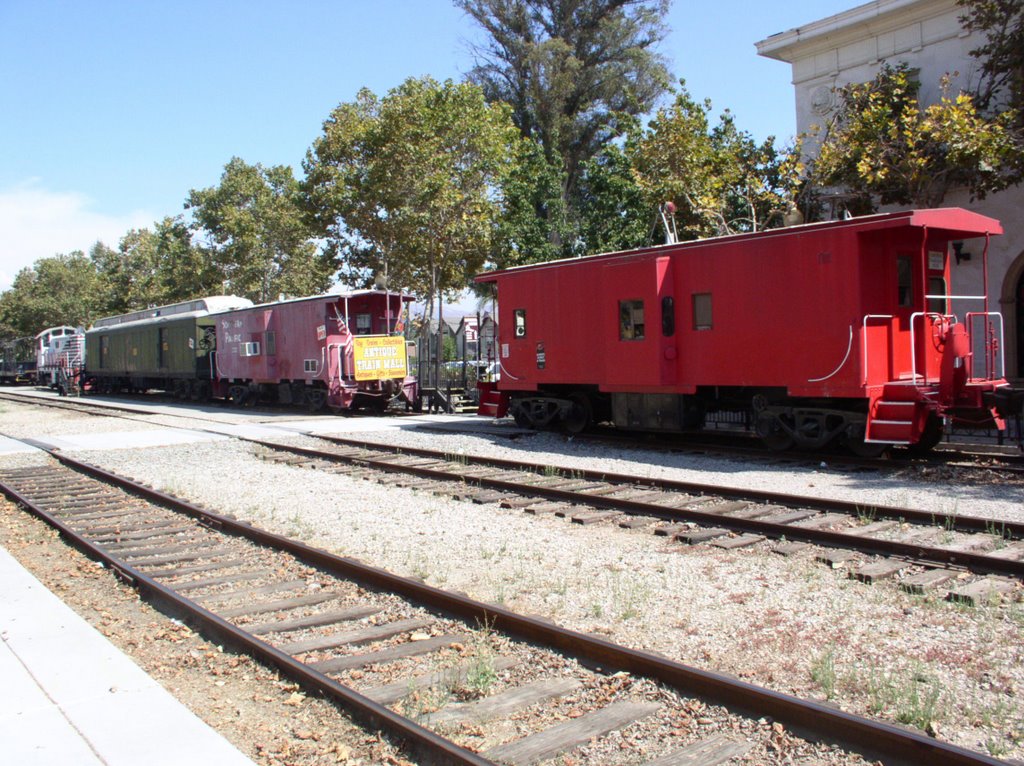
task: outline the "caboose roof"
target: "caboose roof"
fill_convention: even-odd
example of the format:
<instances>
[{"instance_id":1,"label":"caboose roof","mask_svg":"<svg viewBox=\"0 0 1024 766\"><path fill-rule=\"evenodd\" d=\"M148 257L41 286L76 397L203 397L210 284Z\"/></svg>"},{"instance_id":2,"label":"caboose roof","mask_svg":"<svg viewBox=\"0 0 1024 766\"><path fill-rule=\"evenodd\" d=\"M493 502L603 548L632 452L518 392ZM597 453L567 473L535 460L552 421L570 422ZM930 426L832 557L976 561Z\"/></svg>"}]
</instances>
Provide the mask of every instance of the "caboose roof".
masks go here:
<instances>
[{"instance_id":1,"label":"caboose roof","mask_svg":"<svg viewBox=\"0 0 1024 766\"><path fill-rule=\"evenodd\" d=\"M264 309L281 305L315 301L326 302L371 295L387 295L398 297L407 302L415 300L412 295L398 292L373 289L363 289L343 292L327 293L319 295L302 297L251 305L243 308L250 309ZM234 309L227 309L220 314Z\"/></svg>"},{"instance_id":2,"label":"caboose roof","mask_svg":"<svg viewBox=\"0 0 1024 766\"><path fill-rule=\"evenodd\" d=\"M473 280L480 283L495 282L500 275L538 270L559 266L616 258L683 251L704 246L737 243L789 235L798 232L814 233L821 231L848 230L857 233L893 228L926 228L930 231L940 231L950 239L966 239L1003 233L1002 225L997 220L960 208L938 208L894 212L855 217L843 220L813 223L741 234L728 235L685 242L557 260L482 273Z\"/></svg>"}]
</instances>

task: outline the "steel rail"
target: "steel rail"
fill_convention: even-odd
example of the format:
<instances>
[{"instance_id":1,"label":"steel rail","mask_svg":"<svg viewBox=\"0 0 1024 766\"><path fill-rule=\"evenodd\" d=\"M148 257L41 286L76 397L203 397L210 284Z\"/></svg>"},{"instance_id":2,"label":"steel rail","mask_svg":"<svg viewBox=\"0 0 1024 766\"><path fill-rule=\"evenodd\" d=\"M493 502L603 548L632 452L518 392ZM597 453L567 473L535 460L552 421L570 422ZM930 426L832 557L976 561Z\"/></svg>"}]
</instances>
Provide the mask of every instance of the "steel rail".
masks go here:
<instances>
[{"instance_id":1,"label":"steel rail","mask_svg":"<svg viewBox=\"0 0 1024 766\"><path fill-rule=\"evenodd\" d=\"M60 463L198 519L209 526L291 554L326 571L387 590L463 620L490 625L518 638L557 650L591 665L648 677L683 691L759 717L768 716L814 739L828 741L892 763L928 763L937 766L996 766L1003 762L917 733L694 667L587 635L384 571L350 558L342 557L207 510L98 467L44 447ZM293 659L256 639L260 656L288 671L300 672L310 685L352 705L370 721L389 722L395 714L312 670L299 668ZM188 601L143 575L133 572L129 575L157 597L176 607ZM219 635L234 639L239 630L212 614L200 609L197 615ZM437 736L419 727L410 730L411 742L424 745ZM79 537L57 521L57 526L74 541ZM488 763L474 755L477 760L448 762Z\"/></svg>"},{"instance_id":2,"label":"steel rail","mask_svg":"<svg viewBox=\"0 0 1024 766\"><path fill-rule=\"evenodd\" d=\"M994 524L1014 538L1024 538L1024 523L1009 521L1004 522L967 515L948 515L892 506L879 505L759 490L745 489L651 477L643 477L603 471L555 466L558 470L571 472L573 478L643 486L695 494L715 494L723 497L797 507L840 512L856 516L869 510L874 518L896 519L929 525L948 518L954 521L956 530L988 532ZM439 459L452 459L451 453L423 448L390 445L329 435L315 435L320 439L345 446L374 450L386 450L399 453ZM475 464L540 473L551 470L551 466L504 458L471 456L470 460ZM293 450L290 446L276 445L272 442L263 442L269 446ZM460 454L460 460L468 457Z\"/></svg>"},{"instance_id":3,"label":"steel rail","mask_svg":"<svg viewBox=\"0 0 1024 766\"><path fill-rule=\"evenodd\" d=\"M738 518L687 508L674 508L649 502L596 495L544 486L522 484L498 478L471 476L464 480L491 489L522 493L641 515L653 516L672 521L690 521L706 525L854 550L869 554L901 558L944 567L968 569L975 572L1004 575L1024 580L1024 560L1002 559L970 551L963 551L759 520ZM574 478L653 487L714 494L746 500L775 502L781 505L811 507L817 510L850 512L851 503L781 494L728 489L715 486L649 479L591 471L574 471ZM371 458L343 458L384 471L406 473L434 479L453 480L453 473L427 467L405 466ZM245 440L267 447L321 459L338 459L342 457L328 452L245 437ZM479 463L507 469L541 471L545 467L497 458L482 458ZM446 459L443 453L419 449L394 448L378 445L375 449L388 449L405 454ZM884 508L876 517L906 519L902 514L910 509ZM370 449L369 443L321 437L333 442ZM967 517L972 523L986 521L987 527L966 527L972 531L990 531L993 521ZM934 525L940 517L913 510L921 524L925 518ZM1006 521L1006 530L1018 535L1024 525Z\"/></svg>"},{"instance_id":4,"label":"steel rail","mask_svg":"<svg viewBox=\"0 0 1024 766\"><path fill-rule=\"evenodd\" d=\"M833 464L881 469L901 469L911 466L955 467L975 470L1014 473L1024 472L1024 456L1017 452L995 453L985 452L961 454L962 459L978 458L999 461L998 465L990 466L959 463L939 457L951 446L945 444L936 448L933 457L919 456L909 459L902 455L890 460L871 460L849 455L829 453L823 456ZM189 403L176 401L154 403L118 404L95 400L85 401L80 398L53 400L48 398L6 391L0 393L0 399L83 412L103 416L106 411L140 415L151 415L192 419L219 425L234 425L228 421L194 414L182 414L174 412L154 412L143 408L149 406L165 406L189 409ZM762 447L738 447L734 445L688 441L669 444L666 448L677 451L701 452L718 451L725 457L750 456L772 460L797 460L812 463L822 460L823 454L806 451L791 450L783 453L771 452ZM636 441L636 432L608 433L585 432L574 437L592 442L624 445L636 450L657 451L664 449ZM426 424L422 430L452 433L451 428L434 428ZM289 411L287 407L275 409L270 405L272 414ZM721 432L703 435L714 439L726 434ZM415 417L408 413L391 413L400 417ZM206 402L210 407L218 402ZM90 407L96 411L87 412ZM185 426L168 426L180 428Z\"/></svg>"},{"instance_id":5,"label":"steel rail","mask_svg":"<svg viewBox=\"0 0 1024 766\"><path fill-rule=\"evenodd\" d=\"M433 763L457 766L495 766L493 762L459 746L306 665L165 586L96 545L8 485L0 482L0 490L13 501L23 506L55 529L76 548L93 559L104 562L119 578L136 588L142 596L166 613L183 618L199 626L205 635L257 658L299 683L305 689L332 699L366 727L399 739L413 752ZM69 465L104 481L115 483L137 493L142 486L95 468L86 469L87 464L70 461ZM219 528L223 518L184 505L167 496L157 502L186 512L200 520L210 519L209 526Z\"/></svg>"}]
</instances>

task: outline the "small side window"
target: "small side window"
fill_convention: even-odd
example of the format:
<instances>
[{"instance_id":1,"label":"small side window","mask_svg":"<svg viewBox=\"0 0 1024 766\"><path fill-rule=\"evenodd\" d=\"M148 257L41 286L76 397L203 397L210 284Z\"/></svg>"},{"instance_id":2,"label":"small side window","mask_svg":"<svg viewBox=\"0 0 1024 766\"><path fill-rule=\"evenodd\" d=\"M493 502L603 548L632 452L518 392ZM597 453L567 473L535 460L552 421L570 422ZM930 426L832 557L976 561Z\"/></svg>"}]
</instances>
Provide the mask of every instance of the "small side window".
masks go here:
<instances>
[{"instance_id":1,"label":"small side window","mask_svg":"<svg viewBox=\"0 0 1024 766\"><path fill-rule=\"evenodd\" d=\"M525 338L527 330L526 321L526 309L516 309L514 312L514 337L518 339Z\"/></svg>"},{"instance_id":2,"label":"small side window","mask_svg":"<svg viewBox=\"0 0 1024 766\"><path fill-rule=\"evenodd\" d=\"M372 323L371 314L367 313L356 314L356 334L359 335L372 334Z\"/></svg>"},{"instance_id":3,"label":"small side window","mask_svg":"<svg viewBox=\"0 0 1024 766\"><path fill-rule=\"evenodd\" d=\"M240 356L246 357L259 356L260 354L260 342L246 342L241 344Z\"/></svg>"},{"instance_id":4,"label":"small side window","mask_svg":"<svg viewBox=\"0 0 1024 766\"><path fill-rule=\"evenodd\" d=\"M929 298L927 303L928 311L944 315L948 313L947 299L944 297L948 295L945 277L933 276L928 278L928 294L931 296L944 296L937 298Z\"/></svg>"},{"instance_id":5,"label":"small side window","mask_svg":"<svg viewBox=\"0 0 1024 766\"><path fill-rule=\"evenodd\" d=\"M713 328L712 311L712 293L696 293L692 295L693 321L693 330L709 330Z\"/></svg>"},{"instance_id":6,"label":"small side window","mask_svg":"<svg viewBox=\"0 0 1024 766\"><path fill-rule=\"evenodd\" d=\"M318 364L317 360L313 359L305 359L304 362L304 371L308 373L317 374Z\"/></svg>"},{"instance_id":7,"label":"small side window","mask_svg":"<svg viewBox=\"0 0 1024 766\"><path fill-rule=\"evenodd\" d=\"M266 354L269 356L276 356L276 333L273 331L267 331L265 334L265 342Z\"/></svg>"},{"instance_id":8,"label":"small side window","mask_svg":"<svg viewBox=\"0 0 1024 766\"><path fill-rule=\"evenodd\" d=\"M911 257L907 255L901 255L897 257L897 295L899 307L913 307L913 296L912 267Z\"/></svg>"},{"instance_id":9,"label":"small side window","mask_svg":"<svg viewBox=\"0 0 1024 766\"><path fill-rule=\"evenodd\" d=\"M670 337L674 335L675 331L674 297L670 296L664 296L661 301L661 312L662 334L665 337Z\"/></svg>"},{"instance_id":10,"label":"small side window","mask_svg":"<svg viewBox=\"0 0 1024 766\"><path fill-rule=\"evenodd\" d=\"M619 301L620 340L644 340L645 327L644 312L644 301L635 299Z\"/></svg>"}]
</instances>

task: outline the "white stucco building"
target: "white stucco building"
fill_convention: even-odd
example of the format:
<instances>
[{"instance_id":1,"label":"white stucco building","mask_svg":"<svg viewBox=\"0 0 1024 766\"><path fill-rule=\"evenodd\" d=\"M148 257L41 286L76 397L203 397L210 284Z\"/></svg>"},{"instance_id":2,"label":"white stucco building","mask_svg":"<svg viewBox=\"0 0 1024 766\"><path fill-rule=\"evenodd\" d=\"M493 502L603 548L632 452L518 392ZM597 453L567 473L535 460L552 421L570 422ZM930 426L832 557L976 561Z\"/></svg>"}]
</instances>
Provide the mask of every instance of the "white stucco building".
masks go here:
<instances>
[{"instance_id":1,"label":"white stucco building","mask_svg":"<svg viewBox=\"0 0 1024 766\"><path fill-rule=\"evenodd\" d=\"M834 108L837 87L872 80L882 65L904 63L919 71L922 103L932 103L941 97L941 76L950 74L954 96L958 87L968 91L978 80L980 64L969 52L984 43L984 36L964 30L959 19L961 12L954 0L875 0L838 14L764 39L756 44L760 55L792 64L798 133L811 133L814 127L824 125ZM988 254L990 310L1001 310L1004 320L1004 346L1007 378L1024 378L1024 185L972 202L966 190L957 190L948 195L942 205L965 207L1001 221L1006 234L992 238ZM951 264L953 293L964 295L982 295L982 240L973 240L962 249L972 257ZM813 142L807 142L808 151L815 151Z\"/></svg>"}]
</instances>

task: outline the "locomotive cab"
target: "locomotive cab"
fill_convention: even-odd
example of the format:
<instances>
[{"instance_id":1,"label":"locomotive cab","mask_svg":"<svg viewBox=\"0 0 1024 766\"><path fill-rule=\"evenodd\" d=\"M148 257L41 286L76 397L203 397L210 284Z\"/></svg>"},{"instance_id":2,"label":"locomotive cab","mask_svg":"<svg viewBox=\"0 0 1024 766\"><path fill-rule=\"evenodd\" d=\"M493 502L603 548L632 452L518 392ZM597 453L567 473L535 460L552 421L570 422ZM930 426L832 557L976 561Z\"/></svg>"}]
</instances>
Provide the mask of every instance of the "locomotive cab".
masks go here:
<instances>
[{"instance_id":1,"label":"locomotive cab","mask_svg":"<svg viewBox=\"0 0 1024 766\"><path fill-rule=\"evenodd\" d=\"M61 395L77 392L79 377L83 367L84 334L82 328L65 325L46 329L35 336L37 381L59 391Z\"/></svg>"}]
</instances>

